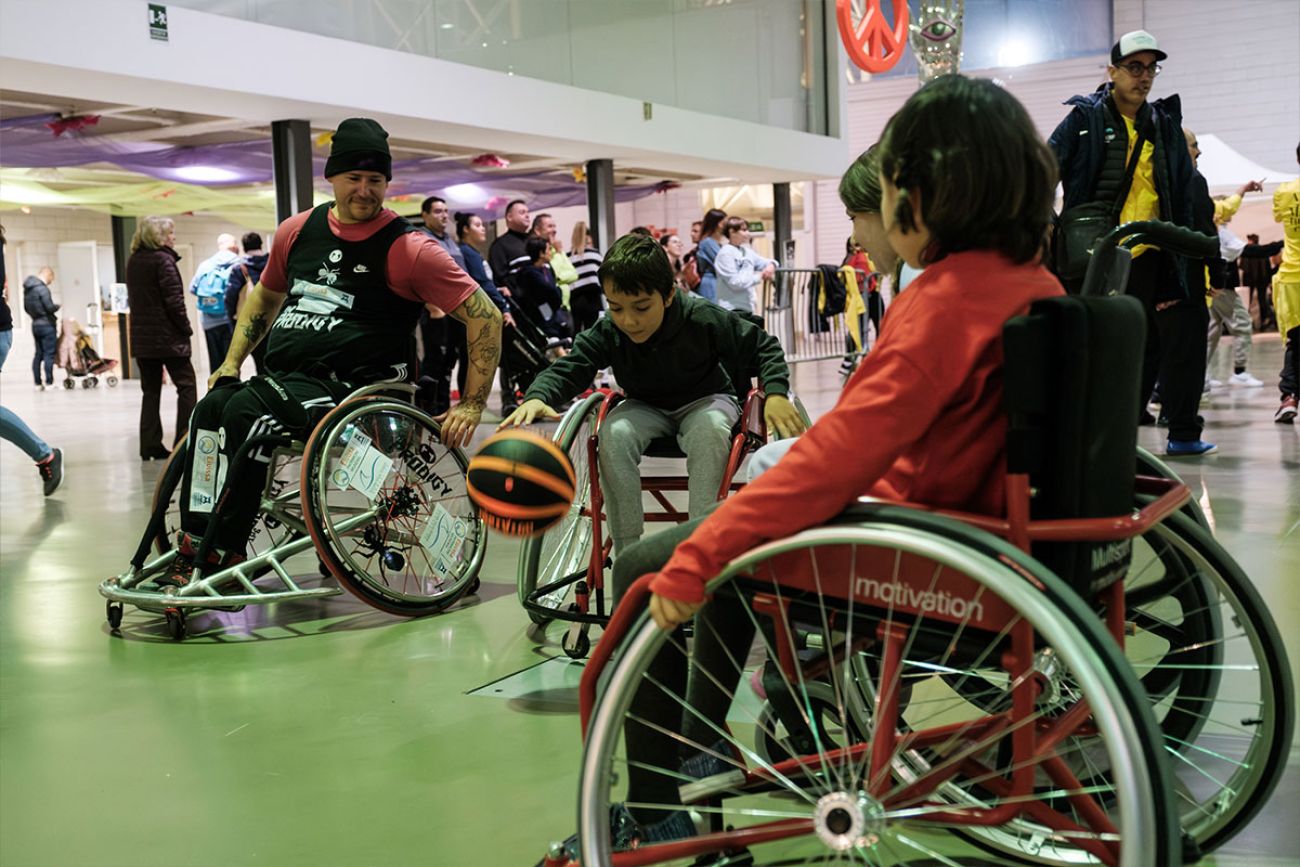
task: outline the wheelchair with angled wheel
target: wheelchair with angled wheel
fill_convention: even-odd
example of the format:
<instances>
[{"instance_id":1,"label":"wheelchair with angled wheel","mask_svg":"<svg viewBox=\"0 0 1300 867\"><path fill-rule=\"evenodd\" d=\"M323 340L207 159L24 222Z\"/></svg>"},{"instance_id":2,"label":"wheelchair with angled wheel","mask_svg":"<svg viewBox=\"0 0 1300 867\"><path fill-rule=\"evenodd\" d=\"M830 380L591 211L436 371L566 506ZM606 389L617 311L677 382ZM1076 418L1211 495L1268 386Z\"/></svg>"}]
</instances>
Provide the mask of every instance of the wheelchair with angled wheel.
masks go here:
<instances>
[{"instance_id":1,"label":"wheelchair with angled wheel","mask_svg":"<svg viewBox=\"0 0 1300 867\"><path fill-rule=\"evenodd\" d=\"M375 608L411 618L442 611L476 589L487 540L486 528L468 498L465 480L467 461L461 450L442 445L438 423L411 403L416 388L403 383L382 383L359 388L297 430L250 437L226 472L226 479L266 470L261 501L244 560L211 566L205 541L196 552L194 573L183 587L156 584L177 558L181 485L189 442L180 443L169 459L155 487L149 523L126 571L101 583L110 629L119 630L126 604L164 616L172 639L185 638L188 616L197 611L238 610L245 606L335 596L346 590ZM305 580L297 558L309 564L309 580L318 572L326 581ZM221 508L220 497L208 523L211 529Z\"/></svg>"},{"instance_id":2,"label":"wheelchair with angled wheel","mask_svg":"<svg viewBox=\"0 0 1300 867\"><path fill-rule=\"evenodd\" d=\"M606 573L611 564L612 540L607 536L598 465L600 428L624 395L601 389L574 403L562 416L553 439L568 456L575 469L577 495L568 513L544 534L523 541L516 570L519 600L533 621L528 634L539 639L545 626L556 619L572 623L561 643L566 655L579 660L590 652L589 628L608 622L609 606L606 596ZM741 486L734 478L746 457L767 441L763 393L753 388L747 395L733 434L727 464L717 498L721 499ZM655 504L644 513L647 523L681 523L689 516L670 499L669 494L688 490L688 477L680 475L643 475L640 488ZM679 459L685 458L674 436L652 440L645 457ZM791 397L803 415L802 406Z\"/></svg>"},{"instance_id":3,"label":"wheelchair with angled wheel","mask_svg":"<svg viewBox=\"0 0 1300 867\"><path fill-rule=\"evenodd\" d=\"M658 629L645 613L652 574L638 580L621 601L583 674L579 698L585 745L579 780L579 848L585 867L678 862L745 864L960 862L942 833L954 834L1003 863L1175 865L1210 851L1242 828L1267 800L1285 767L1294 725L1295 696L1286 655L1275 624L1250 581L1190 508L1190 491L1162 463L1135 451L1137 376L1146 324L1134 299L1100 297L1123 268L1089 281L1084 296L1043 300L1004 328L1007 453L1005 513L993 516L938 510L922 504L861 501L827 524L764 544L734 559L707 587L713 603L700 613L690 638ZM611 806L668 811L681 801L703 832L618 852L611 831ZM631 724L674 741L696 763L649 762L622 737ZM1147 242L1196 254L1204 242L1170 226L1122 226L1127 245ZM637 775L677 784L673 803L634 802L631 781ZM730 706L724 723L710 718L687 700L699 684L719 689ZM661 673L664 658L683 660L692 689L683 692ZM680 729L656 723L655 704L682 716ZM551 867L573 863L556 844L541 863Z\"/></svg>"}]
</instances>

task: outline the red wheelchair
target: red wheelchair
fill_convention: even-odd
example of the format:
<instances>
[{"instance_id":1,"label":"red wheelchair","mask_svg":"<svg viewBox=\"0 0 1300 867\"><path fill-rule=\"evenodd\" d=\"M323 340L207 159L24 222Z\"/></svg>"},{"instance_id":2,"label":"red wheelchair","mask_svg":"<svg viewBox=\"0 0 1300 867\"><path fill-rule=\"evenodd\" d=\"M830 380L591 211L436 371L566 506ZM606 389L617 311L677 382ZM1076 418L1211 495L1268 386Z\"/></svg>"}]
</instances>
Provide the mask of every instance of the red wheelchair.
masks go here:
<instances>
[{"instance_id":1,"label":"red wheelchair","mask_svg":"<svg viewBox=\"0 0 1300 867\"><path fill-rule=\"evenodd\" d=\"M690 642L656 628L645 614L650 576L644 576L622 599L583 674L580 697L585 748L579 779L579 848L585 867L681 862L741 864L955 862L945 831L1007 863L1175 865L1211 850L1244 826L1266 801L1285 768L1294 722L1295 695L1284 647L1268 610L1242 570L1199 521L1184 483L1133 445L1145 319L1138 301L1124 297L1066 297L1040 302L1004 328L1008 436L1005 515L995 517L934 510L922 504L862 501L829 524L765 544L737 558L708 585L713 600L730 599L753 641L728 648L724 664L697 658L699 642L730 627L701 611ZM681 809L677 804L629 803L628 776L647 771L675 781L700 834L615 852L610 808ZM711 756L716 772L698 778L675 760L654 767L630 756L622 734L630 721L646 726L647 699L672 705L687 726L658 730L678 740L683 754ZM1125 285L1128 246L1148 242L1198 255L1203 239L1161 224L1129 224L1099 246L1089 289ZM681 655L692 683L712 684L732 701L725 723L708 719L652 673L660 654ZM574 863L557 843L542 862L549 867Z\"/></svg>"}]
</instances>

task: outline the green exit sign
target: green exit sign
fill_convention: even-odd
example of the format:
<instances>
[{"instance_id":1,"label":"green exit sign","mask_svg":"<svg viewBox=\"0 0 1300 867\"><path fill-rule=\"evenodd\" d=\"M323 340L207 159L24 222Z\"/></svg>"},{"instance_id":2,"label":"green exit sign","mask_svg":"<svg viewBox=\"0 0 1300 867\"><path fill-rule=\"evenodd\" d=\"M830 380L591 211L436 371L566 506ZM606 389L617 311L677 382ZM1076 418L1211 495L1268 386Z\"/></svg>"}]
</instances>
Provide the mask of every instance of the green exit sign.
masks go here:
<instances>
[{"instance_id":1,"label":"green exit sign","mask_svg":"<svg viewBox=\"0 0 1300 867\"><path fill-rule=\"evenodd\" d=\"M168 32L167 9L165 5L150 3L148 7L149 29L151 38L160 41L168 41Z\"/></svg>"},{"instance_id":2,"label":"green exit sign","mask_svg":"<svg viewBox=\"0 0 1300 867\"><path fill-rule=\"evenodd\" d=\"M748 222L748 229L751 233L762 232L764 231L764 224L762 221L752 220Z\"/></svg>"}]
</instances>

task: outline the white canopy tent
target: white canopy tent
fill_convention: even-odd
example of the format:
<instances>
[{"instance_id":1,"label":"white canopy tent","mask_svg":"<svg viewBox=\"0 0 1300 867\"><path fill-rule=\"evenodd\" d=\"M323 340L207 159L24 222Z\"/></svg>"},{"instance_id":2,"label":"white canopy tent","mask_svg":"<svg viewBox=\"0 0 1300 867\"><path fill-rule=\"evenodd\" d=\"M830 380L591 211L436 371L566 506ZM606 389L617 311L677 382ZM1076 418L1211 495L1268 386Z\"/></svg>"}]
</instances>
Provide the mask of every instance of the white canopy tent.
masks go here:
<instances>
[{"instance_id":1,"label":"white canopy tent","mask_svg":"<svg viewBox=\"0 0 1300 867\"><path fill-rule=\"evenodd\" d=\"M1288 171L1267 168L1249 159L1236 151L1211 132L1197 135L1199 145L1202 152L1198 162L1198 170L1206 178L1211 195L1228 194L1234 192L1243 184L1251 180L1261 180L1268 195L1281 183L1294 178L1297 173L1295 166Z\"/></svg>"}]
</instances>

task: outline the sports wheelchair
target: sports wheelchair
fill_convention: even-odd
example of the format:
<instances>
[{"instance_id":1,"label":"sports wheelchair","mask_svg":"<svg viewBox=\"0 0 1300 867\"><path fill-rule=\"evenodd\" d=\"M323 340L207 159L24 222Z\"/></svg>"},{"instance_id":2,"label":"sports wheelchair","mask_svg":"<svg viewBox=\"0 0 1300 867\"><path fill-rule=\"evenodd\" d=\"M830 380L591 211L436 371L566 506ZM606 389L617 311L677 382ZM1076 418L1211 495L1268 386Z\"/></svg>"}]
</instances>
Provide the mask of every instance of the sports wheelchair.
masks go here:
<instances>
[{"instance_id":1,"label":"sports wheelchair","mask_svg":"<svg viewBox=\"0 0 1300 867\"><path fill-rule=\"evenodd\" d=\"M567 656L579 660L590 651L589 628L607 623L609 615L605 594L605 573L609 566L612 541L605 537L602 493L597 458L600 427L624 395L601 389L572 405L563 415L553 439L569 457L575 469L577 495L567 515L542 535L525 540L520 550L517 572L518 597L533 622L529 635L540 640L544 627L557 618L573 623L560 644ZM741 485L733 480L745 457L767 441L763 393L753 388L744 401L718 495L719 500ZM660 475L642 477L642 491L649 494L659 510L647 509L645 521L681 523L689 516L670 501L667 493L687 491L688 477ZM673 436L653 440L644 456L655 458L685 458ZM565 605L572 589L573 601ZM804 412L794 396L791 400Z\"/></svg>"},{"instance_id":2,"label":"sports wheelchair","mask_svg":"<svg viewBox=\"0 0 1300 867\"><path fill-rule=\"evenodd\" d=\"M730 648L723 666L705 667L677 634L662 632L644 614L652 576L641 577L620 603L583 674L579 698L585 746L579 781L579 846L584 867L655 864L693 857L731 864L955 862L939 831L950 831L1004 863L1172 865L1210 851L1243 827L1269 797L1285 766L1294 723L1295 694L1284 649L1269 612L1245 575L1198 519L1187 488L1159 460L1135 453L1134 430L1145 318L1131 298L1064 297L1039 303L1004 329L1008 437L1005 516L998 517L938 511L916 504L862 501L830 523L761 546L735 559L708 585L712 599L735 599L756 647ZM628 801L628 777L641 770L678 782L681 801L711 830L698 836L612 852L611 805ZM679 710L704 736L657 729L680 742L684 755L709 756L716 772L699 778L674 761L654 768L630 758L621 734L630 719L646 726L642 690ZM1099 246L1097 255L1113 256L1084 291L1125 284L1128 246L1144 243L1200 255L1200 237L1161 224L1129 224ZM660 652L685 657L691 683L711 684L733 700L726 725L709 720L651 673ZM695 623L694 642L718 637L719 622L702 613ZM753 694L739 689L743 671L762 665ZM541 863L553 867L572 863L557 843ZM628 803L632 808L673 810L675 804Z\"/></svg>"},{"instance_id":3,"label":"sports wheelchair","mask_svg":"<svg viewBox=\"0 0 1300 867\"><path fill-rule=\"evenodd\" d=\"M125 604L164 615L172 639L185 638L188 614L196 610L241 610L244 606L339 595L344 588L373 607L411 618L441 611L477 587L487 539L486 528L467 496L465 476L468 461L460 450L442 446L438 423L410 402L416 388L403 383L381 383L360 388L323 414L284 434L251 436L227 472L227 479L258 471L257 453L271 453L259 513L249 540L247 559L221 568L197 566L187 586L162 588L152 583L172 565L179 528L179 494L189 440L176 447L157 483L149 523L126 571L101 583L109 627L116 633L121 626ZM297 555L313 555L320 574L338 583L308 587L286 565ZM208 533L195 558L196 564L208 563Z\"/></svg>"}]
</instances>

